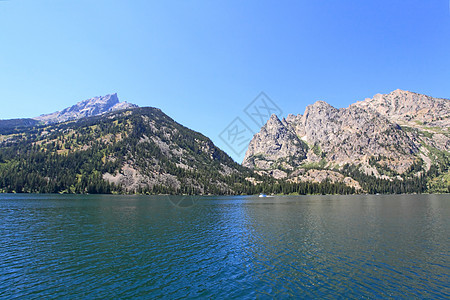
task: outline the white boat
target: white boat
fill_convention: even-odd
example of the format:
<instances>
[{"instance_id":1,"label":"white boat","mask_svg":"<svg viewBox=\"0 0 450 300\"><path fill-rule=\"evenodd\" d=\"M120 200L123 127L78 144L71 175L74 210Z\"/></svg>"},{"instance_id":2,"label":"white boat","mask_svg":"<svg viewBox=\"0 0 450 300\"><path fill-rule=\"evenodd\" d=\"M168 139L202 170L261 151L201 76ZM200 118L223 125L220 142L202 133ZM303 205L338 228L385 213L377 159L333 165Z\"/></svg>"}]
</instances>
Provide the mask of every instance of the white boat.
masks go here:
<instances>
[{"instance_id":1,"label":"white boat","mask_svg":"<svg viewBox=\"0 0 450 300\"><path fill-rule=\"evenodd\" d=\"M261 194L260 192L259 197L267 197L267 195L262 193Z\"/></svg>"}]
</instances>

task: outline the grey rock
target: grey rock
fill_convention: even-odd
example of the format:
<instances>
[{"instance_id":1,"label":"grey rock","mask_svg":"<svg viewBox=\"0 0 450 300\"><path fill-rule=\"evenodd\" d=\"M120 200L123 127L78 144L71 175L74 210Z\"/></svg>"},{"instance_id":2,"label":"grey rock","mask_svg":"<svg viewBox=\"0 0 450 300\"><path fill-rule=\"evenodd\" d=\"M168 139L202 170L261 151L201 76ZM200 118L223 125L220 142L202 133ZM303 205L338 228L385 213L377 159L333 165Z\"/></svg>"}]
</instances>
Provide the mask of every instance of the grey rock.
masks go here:
<instances>
[{"instance_id":1,"label":"grey rock","mask_svg":"<svg viewBox=\"0 0 450 300\"><path fill-rule=\"evenodd\" d=\"M262 127L260 132L255 135L250 143L243 162L243 165L249 167L254 167L262 169L269 169L278 163L283 163L278 160L281 158L291 157L291 163L297 164L306 158L306 144L298 138L294 131L290 127L285 125L287 122L286 120L280 121L276 115L272 115L266 124Z\"/></svg>"},{"instance_id":2,"label":"grey rock","mask_svg":"<svg viewBox=\"0 0 450 300\"><path fill-rule=\"evenodd\" d=\"M442 127L446 126L450 126L450 102L448 99L438 98L434 98L429 96L398 89L388 94L377 94L371 99L369 98L363 101L358 102L352 105L360 107L366 110L370 110L378 112L393 122L414 125L414 124L419 125L422 123L426 123L430 126L438 126Z\"/></svg>"},{"instance_id":3,"label":"grey rock","mask_svg":"<svg viewBox=\"0 0 450 300\"><path fill-rule=\"evenodd\" d=\"M369 164L376 158L380 166L386 169L388 173L402 174L420 159L432 162L431 152L424 153L423 148L432 147L440 151L450 151L449 129L450 125L450 100L422 95L405 91L397 90L387 95L378 94L371 98L351 105L347 108L336 109L324 101L319 101L307 107L303 115L289 115L281 121L276 116L272 116L251 141L243 162L244 166L263 171L270 171L276 169L292 171L288 177L293 177L297 170L308 164L320 164L326 168L338 168L346 164L362 165L366 173L371 172L378 177L389 178Z\"/></svg>"},{"instance_id":4,"label":"grey rock","mask_svg":"<svg viewBox=\"0 0 450 300\"><path fill-rule=\"evenodd\" d=\"M109 112L138 107L138 106L130 103L124 102L120 102L116 93L114 94L109 94L105 96L96 97L79 102L76 104L63 110L33 118L34 119L40 121L45 124L50 124L76 120L87 117L100 115Z\"/></svg>"}]
</instances>

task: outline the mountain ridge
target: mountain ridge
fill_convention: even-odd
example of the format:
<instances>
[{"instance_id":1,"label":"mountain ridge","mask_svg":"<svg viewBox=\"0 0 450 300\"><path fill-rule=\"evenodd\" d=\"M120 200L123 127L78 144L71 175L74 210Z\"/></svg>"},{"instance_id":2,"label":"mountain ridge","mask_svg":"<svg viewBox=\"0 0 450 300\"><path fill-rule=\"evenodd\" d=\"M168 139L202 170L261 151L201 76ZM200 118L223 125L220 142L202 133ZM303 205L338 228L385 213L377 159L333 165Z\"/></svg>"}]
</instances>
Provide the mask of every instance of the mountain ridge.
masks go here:
<instances>
[{"instance_id":1,"label":"mountain ridge","mask_svg":"<svg viewBox=\"0 0 450 300\"><path fill-rule=\"evenodd\" d=\"M69 121L75 121L83 118L100 115L113 111L136 108L139 106L126 102L120 102L116 93L112 94L108 94L104 96L99 96L84 100L62 110L46 114L31 118L21 118L0 120L0 133L5 133L18 128L22 128L59 123Z\"/></svg>"},{"instance_id":2,"label":"mountain ridge","mask_svg":"<svg viewBox=\"0 0 450 300\"><path fill-rule=\"evenodd\" d=\"M210 139L199 133L189 129L176 122L157 108L145 107L110 112L100 115L82 118L75 122L69 121L17 130L12 134L0 136L0 191L9 192L85 193L115 193L198 194L234 194L253 185L245 177L252 177L252 173L232 160L227 154L215 146Z\"/></svg>"},{"instance_id":3,"label":"mountain ridge","mask_svg":"<svg viewBox=\"0 0 450 300\"><path fill-rule=\"evenodd\" d=\"M108 94L104 96L99 96L84 100L79 102L72 106L66 108L62 110L32 118L32 119L43 122L45 124L57 123L80 119L82 118L104 114L104 113L114 111L133 108L139 107L137 105L126 102L120 102L118 98L117 93L112 94Z\"/></svg>"},{"instance_id":4,"label":"mountain ridge","mask_svg":"<svg viewBox=\"0 0 450 300\"><path fill-rule=\"evenodd\" d=\"M87 99L61 111L41 116L41 120L29 119L0 120L0 192L102 193L201 194L217 194L294 193L298 194L331 193L399 193L450 192L450 134L448 124L450 117L449 100L398 90L355 103L346 108L336 108L321 100L307 106L303 115L290 114L281 120L273 114L250 143L242 165L236 163L207 137L178 123L157 108L147 107L140 108L125 102L120 103L116 93Z\"/></svg>"},{"instance_id":5,"label":"mountain ridge","mask_svg":"<svg viewBox=\"0 0 450 300\"><path fill-rule=\"evenodd\" d=\"M348 108L336 108L321 100L307 106L303 115L290 115L281 121L282 126L275 126L268 121L251 141L242 164L262 174L277 174L279 178L296 181L301 179L297 178L294 171L300 169L323 169L342 172L345 165L354 165L362 173L386 180L404 180L424 176L433 167L439 169L438 173L448 177L450 142L450 99L437 98L401 90L396 90L386 95L378 94L371 98L351 104ZM294 143L298 146L289 151L272 151L268 156L263 145L278 145L279 150ZM306 151L306 156L298 156L296 151ZM302 140L306 145L297 142ZM420 163L421 169L416 168ZM415 170L412 174L411 167Z\"/></svg>"}]
</instances>

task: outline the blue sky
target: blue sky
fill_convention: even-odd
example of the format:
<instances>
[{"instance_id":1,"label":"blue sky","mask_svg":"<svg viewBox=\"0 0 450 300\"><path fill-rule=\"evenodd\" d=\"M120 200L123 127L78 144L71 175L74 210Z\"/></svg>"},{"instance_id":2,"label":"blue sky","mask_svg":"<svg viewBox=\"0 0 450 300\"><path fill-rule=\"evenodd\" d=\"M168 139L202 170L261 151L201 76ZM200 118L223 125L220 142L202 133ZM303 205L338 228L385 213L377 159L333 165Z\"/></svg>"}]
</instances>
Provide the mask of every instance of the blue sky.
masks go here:
<instances>
[{"instance_id":1,"label":"blue sky","mask_svg":"<svg viewBox=\"0 0 450 300\"><path fill-rule=\"evenodd\" d=\"M244 153L235 153L219 136L237 116L253 131L259 130L243 111L262 91L282 110L284 117L289 113L302 114L306 106L318 100L324 100L336 107L343 107L378 93L388 93L398 88L450 99L450 17L449 0L414 0L266 1L190 1L38 0L10 0L0 2L0 119L30 117L58 110L90 97L117 92L120 99L144 106L158 107L181 124L201 132L238 161L242 161Z\"/></svg>"}]
</instances>

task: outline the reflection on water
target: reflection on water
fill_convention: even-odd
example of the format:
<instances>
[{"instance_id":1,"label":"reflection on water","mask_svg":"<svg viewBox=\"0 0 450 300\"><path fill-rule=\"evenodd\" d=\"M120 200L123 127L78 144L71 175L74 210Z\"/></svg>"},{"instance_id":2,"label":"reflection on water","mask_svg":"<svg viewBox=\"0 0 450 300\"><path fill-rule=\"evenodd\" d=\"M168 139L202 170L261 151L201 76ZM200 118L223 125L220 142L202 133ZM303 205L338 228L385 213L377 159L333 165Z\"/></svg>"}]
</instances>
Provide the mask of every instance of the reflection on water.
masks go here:
<instances>
[{"instance_id":1,"label":"reflection on water","mask_svg":"<svg viewBox=\"0 0 450 300\"><path fill-rule=\"evenodd\" d=\"M0 297L46 298L50 297L87 298L93 297L106 298L140 297L163 298L197 297L230 298L237 297L316 298L320 297L381 298L395 297L410 298L449 298L449 228L450 198L446 195L363 196L314 196L265 198L251 197L83 196L33 195L0 195Z\"/></svg>"}]
</instances>

